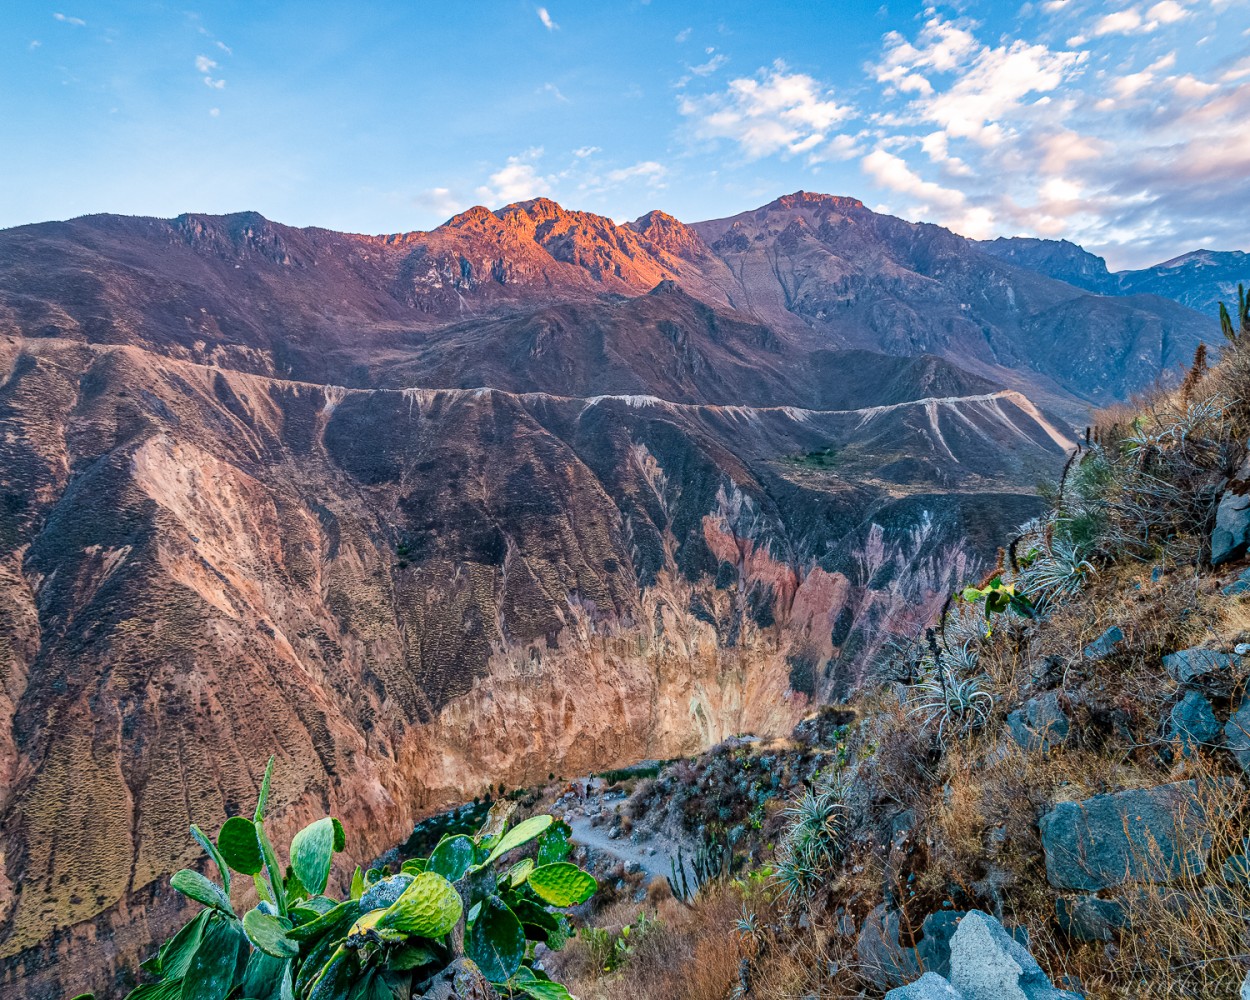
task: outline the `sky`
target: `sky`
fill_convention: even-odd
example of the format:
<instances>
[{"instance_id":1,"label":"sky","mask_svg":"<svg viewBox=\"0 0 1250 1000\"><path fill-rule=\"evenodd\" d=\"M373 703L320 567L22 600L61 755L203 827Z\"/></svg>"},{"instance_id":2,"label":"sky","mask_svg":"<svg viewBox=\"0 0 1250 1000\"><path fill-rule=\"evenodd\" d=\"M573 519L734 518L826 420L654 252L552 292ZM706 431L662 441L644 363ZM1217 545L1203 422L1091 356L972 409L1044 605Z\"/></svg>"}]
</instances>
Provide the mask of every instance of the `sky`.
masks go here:
<instances>
[{"instance_id":1,"label":"sky","mask_svg":"<svg viewBox=\"0 0 1250 1000\"><path fill-rule=\"evenodd\" d=\"M779 3L687 0L441 0L227 0L187 5L146 0L6 0L0 7L0 228L103 211L156 216L255 210L279 222L374 234L429 229L475 203L495 208L539 195L623 221L658 207L688 222L732 215L799 189L858 197L874 210L947 226L973 238L1024 235L1069 239L1106 256L1112 268L1147 266L1193 249L1250 249L1250 0L1040 0L943 4L842 0Z\"/></svg>"}]
</instances>

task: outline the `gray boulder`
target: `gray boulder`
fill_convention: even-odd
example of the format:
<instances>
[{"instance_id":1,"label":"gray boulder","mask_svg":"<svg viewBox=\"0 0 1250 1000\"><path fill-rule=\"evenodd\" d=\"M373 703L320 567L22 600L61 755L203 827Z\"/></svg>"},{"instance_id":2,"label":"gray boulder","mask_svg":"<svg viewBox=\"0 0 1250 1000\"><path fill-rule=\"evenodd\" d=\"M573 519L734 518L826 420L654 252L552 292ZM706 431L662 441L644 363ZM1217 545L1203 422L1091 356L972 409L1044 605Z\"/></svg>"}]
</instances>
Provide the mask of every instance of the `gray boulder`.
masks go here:
<instances>
[{"instance_id":1,"label":"gray boulder","mask_svg":"<svg viewBox=\"0 0 1250 1000\"><path fill-rule=\"evenodd\" d=\"M886 994L885 1000L967 1000L964 995L954 988L945 978L933 972L926 972L920 979L907 985L893 989Z\"/></svg>"},{"instance_id":2,"label":"gray boulder","mask_svg":"<svg viewBox=\"0 0 1250 1000\"><path fill-rule=\"evenodd\" d=\"M1222 593L1227 596L1237 596L1245 593L1250 592L1250 568L1242 572L1234 581L1222 589Z\"/></svg>"},{"instance_id":3,"label":"gray boulder","mask_svg":"<svg viewBox=\"0 0 1250 1000\"><path fill-rule=\"evenodd\" d=\"M1169 881L1187 871L1196 874L1204 873L1211 848L1211 834L1204 819L1202 802L1193 780L1152 787L1099 795L1083 801L1061 803L1040 819L1040 827L1048 881L1055 888L1093 892L1129 881Z\"/></svg>"},{"instance_id":4,"label":"gray boulder","mask_svg":"<svg viewBox=\"0 0 1250 1000\"><path fill-rule=\"evenodd\" d=\"M1221 873L1225 883L1234 886L1250 887L1250 838L1242 841L1240 853L1235 853L1229 856L1223 864Z\"/></svg>"},{"instance_id":5,"label":"gray boulder","mask_svg":"<svg viewBox=\"0 0 1250 1000\"><path fill-rule=\"evenodd\" d=\"M856 949L860 973L882 989L908 983L919 975L920 969L915 950L900 943L900 916L897 910L881 903L867 915L856 942Z\"/></svg>"},{"instance_id":6,"label":"gray boulder","mask_svg":"<svg viewBox=\"0 0 1250 1000\"><path fill-rule=\"evenodd\" d=\"M1117 901L1101 899L1093 895L1083 895L1074 897L1059 897L1056 901L1056 915L1059 928L1077 940L1106 942L1114 940L1120 932L1128 927L1128 917L1122 904Z\"/></svg>"},{"instance_id":7,"label":"gray boulder","mask_svg":"<svg viewBox=\"0 0 1250 1000\"><path fill-rule=\"evenodd\" d=\"M1243 770L1250 774L1250 698L1245 698L1240 706L1230 717L1224 728L1225 744L1237 760Z\"/></svg>"},{"instance_id":8,"label":"gray boulder","mask_svg":"<svg viewBox=\"0 0 1250 1000\"><path fill-rule=\"evenodd\" d=\"M1227 694L1231 687L1231 677L1234 660L1230 654L1208 649L1192 648L1165 655L1161 661L1169 676L1184 688L1195 688L1213 693Z\"/></svg>"},{"instance_id":9,"label":"gray boulder","mask_svg":"<svg viewBox=\"0 0 1250 1000\"><path fill-rule=\"evenodd\" d=\"M1211 564L1215 565L1234 560L1244 555L1250 542L1250 459L1246 460L1227 486L1218 506L1211 538Z\"/></svg>"},{"instance_id":10,"label":"gray boulder","mask_svg":"<svg viewBox=\"0 0 1250 1000\"><path fill-rule=\"evenodd\" d=\"M1105 658L1112 654L1124 640L1124 634L1118 626L1111 626L1100 636L1084 648L1083 655L1086 659L1097 661Z\"/></svg>"},{"instance_id":11,"label":"gray boulder","mask_svg":"<svg viewBox=\"0 0 1250 1000\"><path fill-rule=\"evenodd\" d=\"M1032 682L1035 688L1042 689L1053 687L1061 682L1067 663L1063 657L1052 655L1048 655L1033 661L1031 669Z\"/></svg>"},{"instance_id":12,"label":"gray boulder","mask_svg":"<svg viewBox=\"0 0 1250 1000\"><path fill-rule=\"evenodd\" d=\"M1056 988L1026 949L1018 942L994 919L979 911L970 911L961 922L951 942L951 985L967 1000L1078 1000L1077 995Z\"/></svg>"},{"instance_id":13,"label":"gray boulder","mask_svg":"<svg viewBox=\"0 0 1250 1000\"><path fill-rule=\"evenodd\" d=\"M1051 746L1064 742L1069 734L1070 726L1069 719L1060 706L1058 692L1052 691L1027 701L1022 708L1014 711L1008 715L1007 722L1012 738L1023 748L1029 750L1048 750Z\"/></svg>"},{"instance_id":14,"label":"gray boulder","mask_svg":"<svg viewBox=\"0 0 1250 1000\"><path fill-rule=\"evenodd\" d=\"M950 943L959 924L964 915L964 911L941 910L931 914L924 920L921 930L922 936L916 947L917 954L924 969L947 978L950 972Z\"/></svg>"},{"instance_id":15,"label":"gray boulder","mask_svg":"<svg viewBox=\"0 0 1250 1000\"><path fill-rule=\"evenodd\" d=\"M1200 747L1212 744L1220 734L1221 728L1208 699L1198 691L1189 690L1171 711L1168 731L1169 739L1180 741L1183 754L1187 756Z\"/></svg>"}]
</instances>

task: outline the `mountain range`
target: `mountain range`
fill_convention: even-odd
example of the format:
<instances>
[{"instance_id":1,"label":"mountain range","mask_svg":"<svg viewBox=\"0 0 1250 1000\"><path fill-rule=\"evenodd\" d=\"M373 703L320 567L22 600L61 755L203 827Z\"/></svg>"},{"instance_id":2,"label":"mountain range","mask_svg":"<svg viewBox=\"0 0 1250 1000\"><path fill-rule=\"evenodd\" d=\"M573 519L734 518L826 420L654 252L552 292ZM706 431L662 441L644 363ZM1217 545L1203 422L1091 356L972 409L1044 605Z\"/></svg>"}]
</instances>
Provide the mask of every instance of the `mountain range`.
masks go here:
<instances>
[{"instance_id":1,"label":"mountain range","mask_svg":"<svg viewBox=\"0 0 1250 1000\"><path fill-rule=\"evenodd\" d=\"M1004 260L1097 294L1113 296L1151 294L1170 299L1210 317L1217 316L1219 303L1236 301L1238 285L1245 283L1250 272L1250 255L1242 251L1216 251L1199 249L1144 269L1110 272L1104 259L1070 242L1027 238L1000 238L978 244L983 251Z\"/></svg>"},{"instance_id":2,"label":"mountain range","mask_svg":"<svg viewBox=\"0 0 1250 1000\"><path fill-rule=\"evenodd\" d=\"M1215 324L1190 306L1223 293L1223 272L1185 264L1151 286L1093 288L1099 269L1060 244L976 243L943 229L876 214L853 199L799 192L732 218L687 225L657 210L627 225L542 200L461 213L433 231L374 237L282 226L253 213L156 219L98 216L0 231L0 955L5 995L44 999L83 989L123 990L146 946L179 917L168 874L196 859L187 824L211 828L252 798L266 757L279 759L270 812L278 839L329 809L356 832L350 852L364 862L401 841L419 817L496 787L691 752L739 731L777 732L871 677L891 637L924 627L955 587L993 563L997 541L1040 509L1034 485L1063 465L1090 405L1121 399L1186 365Z\"/></svg>"}]
</instances>

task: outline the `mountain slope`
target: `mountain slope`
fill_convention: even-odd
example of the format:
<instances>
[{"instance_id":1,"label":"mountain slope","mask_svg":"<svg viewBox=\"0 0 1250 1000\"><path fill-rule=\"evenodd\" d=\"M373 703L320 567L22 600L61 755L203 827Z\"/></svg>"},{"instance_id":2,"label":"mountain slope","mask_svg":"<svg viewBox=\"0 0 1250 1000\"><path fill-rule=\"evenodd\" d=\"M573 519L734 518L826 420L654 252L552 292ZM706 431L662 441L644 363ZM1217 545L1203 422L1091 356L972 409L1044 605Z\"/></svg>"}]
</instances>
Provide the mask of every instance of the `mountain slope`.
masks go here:
<instances>
[{"instance_id":1,"label":"mountain slope","mask_svg":"<svg viewBox=\"0 0 1250 1000\"><path fill-rule=\"evenodd\" d=\"M776 325L798 319L832 342L900 354L935 353L981 374L1031 391L1097 401L1117 398L1153 382L1159 372L1190 361L1196 344L1210 333L1209 324L1194 312L1160 300L1104 298L999 260L946 229L875 214L854 200L800 192L732 218L697 224L693 227L734 273L741 292L733 303ZM1104 350L1122 360L1122 365L1055 363L1070 348L1098 358ZM1054 339L1040 342L1039 331ZM1105 333L1108 318L1115 333Z\"/></svg>"},{"instance_id":2,"label":"mountain slope","mask_svg":"<svg viewBox=\"0 0 1250 1000\"><path fill-rule=\"evenodd\" d=\"M1173 299L1208 316L1216 316L1219 302L1231 303L1236 301L1238 284L1250 282L1250 254L1240 251L1223 251L1196 250L1152 267L1118 274L1122 290L1127 293L1149 293Z\"/></svg>"}]
</instances>

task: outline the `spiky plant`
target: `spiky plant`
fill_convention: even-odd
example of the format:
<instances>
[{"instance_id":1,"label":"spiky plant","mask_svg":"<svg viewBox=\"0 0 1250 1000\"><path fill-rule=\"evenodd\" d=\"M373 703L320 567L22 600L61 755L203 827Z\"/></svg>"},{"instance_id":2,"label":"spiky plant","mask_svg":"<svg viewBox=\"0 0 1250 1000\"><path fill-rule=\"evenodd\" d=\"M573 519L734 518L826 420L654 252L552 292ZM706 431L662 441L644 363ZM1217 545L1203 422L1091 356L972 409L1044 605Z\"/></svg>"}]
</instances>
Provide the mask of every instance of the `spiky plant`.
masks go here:
<instances>
[{"instance_id":1,"label":"spiky plant","mask_svg":"<svg viewBox=\"0 0 1250 1000\"><path fill-rule=\"evenodd\" d=\"M909 694L912 701L909 715L921 718L922 727L935 729L939 742L949 736L960 737L985 726L993 707L993 698L983 687L980 677L961 678L940 664L937 669L911 687Z\"/></svg>"},{"instance_id":2,"label":"spiky plant","mask_svg":"<svg viewBox=\"0 0 1250 1000\"><path fill-rule=\"evenodd\" d=\"M1243 285L1239 283L1238 290L1237 322L1236 327L1223 301L1219 305L1219 315L1222 332L1226 339L1235 346L1243 343L1243 339L1250 335L1250 297L1247 296Z\"/></svg>"},{"instance_id":3,"label":"spiky plant","mask_svg":"<svg viewBox=\"0 0 1250 1000\"><path fill-rule=\"evenodd\" d=\"M845 808L842 802L842 788L836 784L830 784L816 790L807 789L784 811L789 824L778 846L774 879L785 895L795 899L807 898L820 885L828 871L841 860L843 835L845 828Z\"/></svg>"},{"instance_id":4,"label":"spiky plant","mask_svg":"<svg viewBox=\"0 0 1250 1000\"><path fill-rule=\"evenodd\" d=\"M1094 566L1086 557L1085 547L1065 538L1056 535L1047 548L1021 574L1021 586L1039 612L1045 612L1058 601L1079 592L1096 570Z\"/></svg>"}]
</instances>

